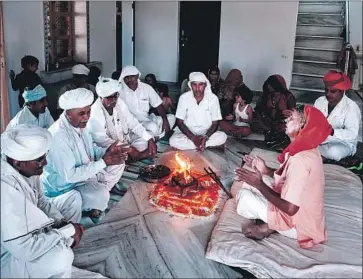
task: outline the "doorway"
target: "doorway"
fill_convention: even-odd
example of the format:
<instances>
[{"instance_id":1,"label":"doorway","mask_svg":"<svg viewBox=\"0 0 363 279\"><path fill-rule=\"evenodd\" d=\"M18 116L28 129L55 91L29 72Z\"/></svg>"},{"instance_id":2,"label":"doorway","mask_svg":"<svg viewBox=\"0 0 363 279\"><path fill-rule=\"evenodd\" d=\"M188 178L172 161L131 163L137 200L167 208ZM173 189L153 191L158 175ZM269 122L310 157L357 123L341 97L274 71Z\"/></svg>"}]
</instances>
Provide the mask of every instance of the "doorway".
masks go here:
<instances>
[{"instance_id":1,"label":"doorway","mask_svg":"<svg viewBox=\"0 0 363 279\"><path fill-rule=\"evenodd\" d=\"M207 74L208 69L214 65L218 65L219 55L220 24L221 10L221 1L180 1L180 12L179 35L179 68L178 81L181 82L188 77L190 72L199 71Z\"/></svg>"},{"instance_id":2,"label":"doorway","mask_svg":"<svg viewBox=\"0 0 363 279\"><path fill-rule=\"evenodd\" d=\"M122 2L120 1L116 1L116 69L117 71L121 71L122 67Z\"/></svg>"}]
</instances>

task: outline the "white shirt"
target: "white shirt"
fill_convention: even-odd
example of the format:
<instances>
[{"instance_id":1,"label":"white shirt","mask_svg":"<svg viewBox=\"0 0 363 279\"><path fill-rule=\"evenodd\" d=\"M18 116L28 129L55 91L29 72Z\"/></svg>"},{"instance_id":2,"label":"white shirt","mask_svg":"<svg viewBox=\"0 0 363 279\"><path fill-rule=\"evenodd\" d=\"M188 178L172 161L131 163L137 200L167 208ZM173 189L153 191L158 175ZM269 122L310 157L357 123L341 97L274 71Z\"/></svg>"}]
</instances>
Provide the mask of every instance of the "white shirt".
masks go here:
<instances>
[{"instance_id":1,"label":"white shirt","mask_svg":"<svg viewBox=\"0 0 363 279\"><path fill-rule=\"evenodd\" d=\"M48 109L49 108L46 108L44 113L39 114L39 117L37 118L33 115L27 106L26 106L21 110L20 110L16 115L10 122L7 127L7 129L14 127L18 125L23 124L35 125L44 128L48 129L54 122L54 121Z\"/></svg>"},{"instance_id":2,"label":"white shirt","mask_svg":"<svg viewBox=\"0 0 363 279\"><path fill-rule=\"evenodd\" d=\"M331 112L328 117L328 101L325 96L318 98L315 102L314 106L322 112L332 126L334 130L334 135L327 138L326 142L330 142L337 141L344 143L350 147L353 153L357 152L356 151L356 146L358 141L358 137L359 127L361 119L361 113L360 109L356 103L345 95L344 95L340 102L336 106Z\"/></svg>"},{"instance_id":3,"label":"white shirt","mask_svg":"<svg viewBox=\"0 0 363 279\"><path fill-rule=\"evenodd\" d=\"M205 92L205 94L201 102L198 105L196 100L192 91L188 91L180 96L177 108L176 114L176 118L183 120L184 123L193 134L198 135L204 135L212 125L212 122L222 120L222 119L218 97L212 93Z\"/></svg>"},{"instance_id":4,"label":"white shirt","mask_svg":"<svg viewBox=\"0 0 363 279\"><path fill-rule=\"evenodd\" d=\"M150 107L155 108L162 104L162 100L153 88L149 85L145 83L139 81L137 89L134 91L129 88L126 84L122 83L122 88L120 92L120 98L124 101L128 108L131 112L137 119L137 120L141 122L145 121L149 121L149 113Z\"/></svg>"},{"instance_id":5,"label":"white shirt","mask_svg":"<svg viewBox=\"0 0 363 279\"><path fill-rule=\"evenodd\" d=\"M108 123L113 124L113 128L117 136L117 139L121 142L125 142L125 137L131 131L138 136L146 141L150 140L152 137L141 124L132 113L131 113L122 99L118 99L117 103L113 111L113 116L109 115L107 111L103 107L102 100L98 98L91 108L91 113L90 118L87 124L87 129L92 136L94 142L98 145L102 147L107 147L116 141L110 134L110 131L107 130L106 117L110 117Z\"/></svg>"},{"instance_id":6,"label":"white shirt","mask_svg":"<svg viewBox=\"0 0 363 279\"><path fill-rule=\"evenodd\" d=\"M35 262L38 257L42 256L51 249L62 241L65 237L60 231L53 229L47 233L39 231L37 234L30 233L52 224L53 220L60 220L64 217L45 197L39 180L39 176L33 176L29 178L23 176L2 158L1 163L1 250L2 256L1 260L3 265L8 260L10 266L11 262L9 255L24 263L31 261Z\"/></svg>"}]
</instances>

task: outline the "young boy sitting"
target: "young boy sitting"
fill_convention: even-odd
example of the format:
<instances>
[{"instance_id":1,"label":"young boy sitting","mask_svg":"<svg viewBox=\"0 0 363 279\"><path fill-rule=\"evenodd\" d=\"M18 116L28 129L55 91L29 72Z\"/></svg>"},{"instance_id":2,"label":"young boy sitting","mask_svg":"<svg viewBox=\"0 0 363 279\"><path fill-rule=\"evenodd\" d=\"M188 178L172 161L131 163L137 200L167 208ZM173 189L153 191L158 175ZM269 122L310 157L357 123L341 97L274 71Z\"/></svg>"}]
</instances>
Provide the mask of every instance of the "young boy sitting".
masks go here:
<instances>
[{"instance_id":1,"label":"young boy sitting","mask_svg":"<svg viewBox=\"0 0 363 279\"><path fill-rule=\"evenodd\" d=\"M23 69L21 73L20 73L15 76L14 70L10 70L9 76L10 76L12 88L15 91L19 91L18 102L21 109L24 104L24 99L22 95L26 87L27 88L32 89L39 85L43 85L41 80L36 72L38 69L39 61L36 57L29 55L25 55L21 60L21 65Z\"/></svg>"}]
</instances>

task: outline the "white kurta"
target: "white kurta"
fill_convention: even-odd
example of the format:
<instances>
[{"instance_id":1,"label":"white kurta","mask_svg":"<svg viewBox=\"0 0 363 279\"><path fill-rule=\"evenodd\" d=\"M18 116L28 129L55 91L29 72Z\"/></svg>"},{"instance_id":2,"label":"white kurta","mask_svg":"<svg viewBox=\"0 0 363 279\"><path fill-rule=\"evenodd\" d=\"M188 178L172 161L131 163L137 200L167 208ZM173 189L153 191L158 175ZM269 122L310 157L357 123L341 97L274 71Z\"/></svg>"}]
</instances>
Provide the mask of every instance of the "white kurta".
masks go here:
<instances>
[{"instance_id":1,"label":"white kurta","mask_svg":"<svg viewBox=\"0 0 363 279\"><path fill-rule=\"evenodd\" d=\"M153 137L150 133L146 131L145 127L137 120L135 116L131 113L122 99L118 99L117 103L113 111L113 115L109 115L107 111L103 106L101 99L99 97L91 108L91 115L88 123L87 124L87 129L92 136L94 142L100 146L106 148L117 140L123 143L129 143L139 151L144 151L148 146L148 141Z\"/></svg>"},{"instance_id":2,"label":"white kurta","mask_svg":"<svg viewBox=\"0 0 363 279\"><path fill-rule=\"evenodd\" d=\"M1 160L1 278L70 278L72 264L74 257L72 250L67 244L68 236L56 229L50 229L46 232L40 229L48 227L52 224L54 220L59 220L63 218L62 214L44 197L42 188L39 182L39 176L34 176L30 178L26 178L20 174L9 164L5 160Z\"/></svg>"},{"instance_id":3,"label":"white kurta","mask_svg":"<svg viewBox=\"0 0 363 279\"><path fill-rule=\"evenodd\" d=\"M31 112L27 106L24 107L24 108L20 110L10 122L7 127L6 129L22 124L26 124L39 126L39 127L48 129L54 122L54 121L48 109L49 108L46 108L44 113L40 114L38 118L35 117Z\"/></svg>"},{"instance_id":4,"label":"white kurta","mask_svg":"<svg viewBox=\"0 0 363 279\"><path fill-rule=\"evenodd\" d=\"M328 159L332 159L338 161L344 158L355 154L358 140L358 135L361 118L361 113L360 109L356 103L345 95L344 95L341 101L336 106L328 117L328 101L325 96L318 98L315 102L314 106L322 112L334 129L334 136L328 136L327 140L319 146L319 150L322 156Z\"/></svg>"},{"instance_id":5,"label":"white kurta","mask_svg":"<svg viewBox=\"0 0 363 279\"><path fill-rule=\"evenodd\" d=\"M60 117L49 130L52 134L53 138L53 144L47 156L47 160L48 164L44 167L44 171L41 177L45 192L48 197L52 198L52 202L57 203L67 199L70 194L64 195L66 193L72 192L77 195L74 191L79 192L82 198L82 208L78 208L79 211L84 210L97 209L104 211L107 207L108 201L110 196L109 192L119 180L122 174L125 164L107 167L102 157L107 149L99 147L94 144L91 136L86 129L77 129L71 126L63 113Z\"/></svg>"},{"instance_id":6,"label":"white kurta","mask_svg":"<svg viewBox=\"0 0 363 279\"><path fill-rule=\"evenodd\" d=\"M182 120L189 130L195 135L201 136L206 134L214 121L218 121L222 119L218 98L212 93L205 92L204 99L198 104L194 96L192 90L181 95L178 104L176 114L176 118ZM177 128L169 141L170 145L175 148L182 150L192 149L196 149L196 147L190 139ZM206 143L206 147L217 146L224 144L227 140L227 136L224 132L218 131L210 136Z\"/></svg>"},{"instance_id":7,"label":"white kurta","mask_svg":"<svg viewBox=\"0 0 363 279\"><path fill-rule=\"evenodd\" d=\"M129 88L123 81L122 84L122 88L120 92L120 97L125 103L130 111L145 128L154 136L159 136L162 132L162 124L163 122L161 116L157 116L154 114L149 115L149 111L151 107L155 108L162 104L162 100L160 97L151 86L140 81L139 80L137 89L134 91ZM167 118L171 129L174 127L175 121L175 116L171 114L167 114Z\"/></svg>"}]
</instances>

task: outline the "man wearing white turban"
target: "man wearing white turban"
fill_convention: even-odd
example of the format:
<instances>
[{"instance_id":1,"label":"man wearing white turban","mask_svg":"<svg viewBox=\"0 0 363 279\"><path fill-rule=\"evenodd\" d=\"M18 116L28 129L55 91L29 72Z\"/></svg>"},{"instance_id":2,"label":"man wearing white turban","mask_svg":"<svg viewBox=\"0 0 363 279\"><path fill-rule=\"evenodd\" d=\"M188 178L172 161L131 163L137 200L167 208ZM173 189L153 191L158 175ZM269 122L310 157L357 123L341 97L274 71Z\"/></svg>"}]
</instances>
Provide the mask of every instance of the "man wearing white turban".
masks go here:
<instances>
[{"instance_id":1,"label":"man wearing white turban","mask_svg":"<svg viewBox=\"0 0 363 279\"><path fill-rule=\"evenodd\" d=\"M87 79L90 72L89 68L82 64L77 64L72 67L72 76L73 74L72 82L62 87L59 92L58 97L58 101L60 97L60 96L66 92L72 90L79 88L84 88L90 90L94 95L94 99L98 98L97 97L95 87L91 84L87 83ZM57 109L61 109L59 106L59 101L58 104Z\"/></svg>"},{"instance_id":2,"label":"man wearing white turban","mask_svg":"<svg viewBox=\"0 0 363 279\"><path fill-rule=\"evenodd\" d=\"M188 85L191 89L191 90L181 95L178 104L176 114L178 128L169 140L170 145L173 147L181 150L196 149L200 151L204 151L206 147L216 147L224 149L224 145L227 139L227 135L223 132L217 131L219 122L222 118L218 99L216 95L212 93L209 81L202 72L192 72L189 76L189 81Z\"/></svg>"},{"instance_id":3,"label":"man wearing white turban","mask_svg":"<svg viewBox=\"0 0 363 279\"><path fill-rule=\"evenodd\" d=\"M95 145L89 132L85 129L90 116L91 105L93 102L93 95L91 91L83 88L79 88L67 92L62 95L59 101L59 105L64 111L59 118L52 126L49 130L53 136L53 144L47 156L48 165L44 168L44 172L41 178L45 189L45 193L55 205L62 203L69 198L69 196L76 195L82 198L82 205L77 208L80 212L84 211L84 216L92 218L93 221L97 222L102 213L107 207L110 195L110 191L120 179L124 168L124 162L127 158L127 153L128 149L124 149L113 144L106 149Z\"/></svg>"},{"instance_id":4,"label":"man wearing white turban","mask_svg":"<svg viewBox=\"0 0 363 279\"><path fill-rule=\"evenodd\" d=\"M46 129L50 127L54 122L54 121L47 107L48 105L47 99L46 92L42 85L37 85L33 90L26 89L22 95L25 101L25 105L8 124L7 129L14 127L20 124L26 124L35 125Z\"/></svg>"},{"instance_id":5,"label":"man wearing white turban","mask_svg":"<svg viewBox=\"0 0 363 279\"><path fill-rule=\"evenodd\" d=\"M148 132L129 110L123 100L119 98L119 93L121 86L119 82L113 79L100 77L98 82L96 85L96 90L99 97L91 108L91 113L87 128L92 136L94 142L100 146L105 148L116 142L123 144L131 145L129 156L134 160L143 159L155 155L157 151L156 145L152 135Z\"/></svg>"},{"instance_id":6,"label":"man wearing white turban","mask_svg":"<svg viewBox=\"0 0 363 279\"><path fill-rule=\"evenodd\" d=\"M72 248L78 245L83 233L83 227L79 224L67 221L74 221L65 218L45 197L38 177L42 172L43 166L47 164L46 154L50 146L52 138L50 133L45 129L32 125L21 124L6 131L1 135L2 156L1 161L1 278L70 278L72 264L74 257Z\"/></svg>"},{"instance_id":7,"label":"man wearing white turban","mask_svg":"<svg viewBox=\"0 0 363 279\"><path fill-rule=\"evenodd\" d=\"M122 70L119 80L121 84L120 97L128 107L131 112L146 129L148 131L154 136L161 139L164 135L169 136L171 131L175 123L175 116L171 114L166 114L162 100L160 97L151 86L145 83L141 82L139 78L141 74L137 68L133 66L125 66ZM150 108L151 107L155 108L160 116L156 116L155 114L149 114Z\"/></svg>"}]
</instances>

